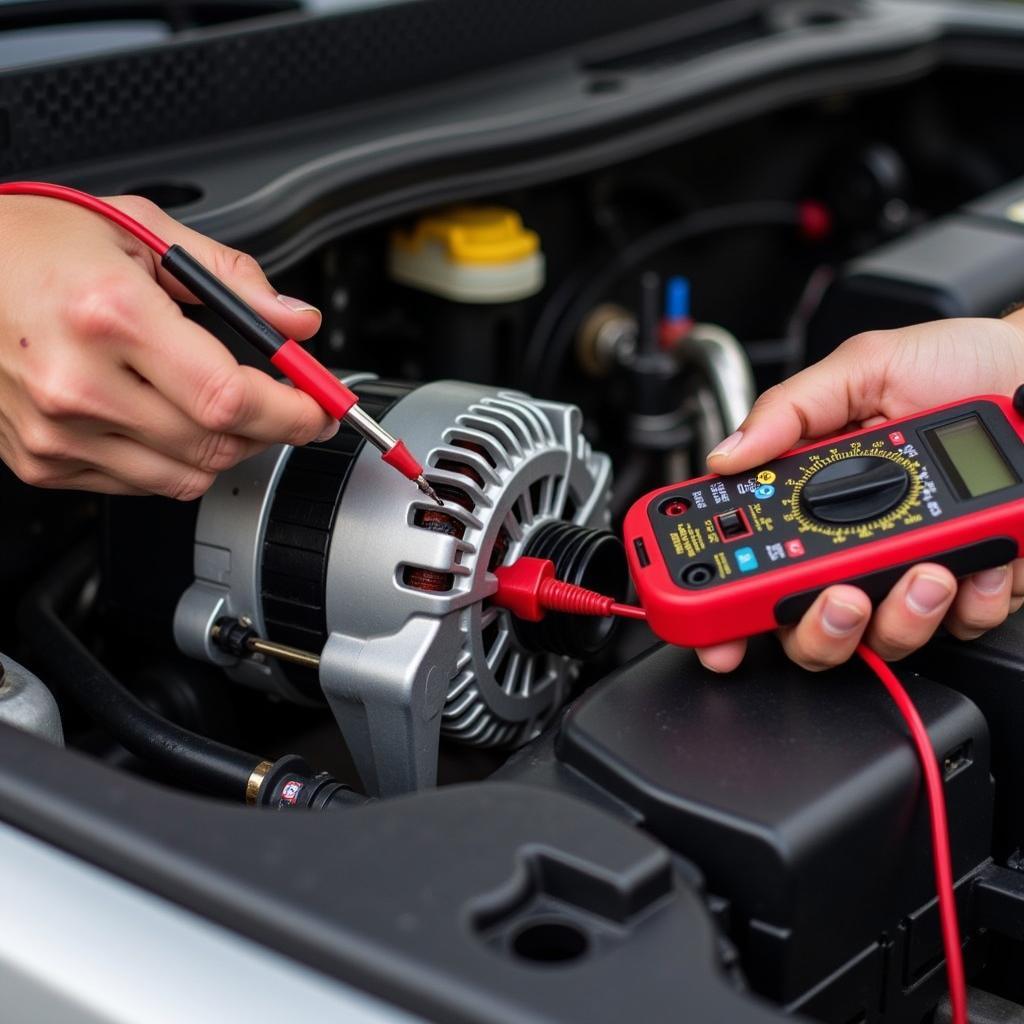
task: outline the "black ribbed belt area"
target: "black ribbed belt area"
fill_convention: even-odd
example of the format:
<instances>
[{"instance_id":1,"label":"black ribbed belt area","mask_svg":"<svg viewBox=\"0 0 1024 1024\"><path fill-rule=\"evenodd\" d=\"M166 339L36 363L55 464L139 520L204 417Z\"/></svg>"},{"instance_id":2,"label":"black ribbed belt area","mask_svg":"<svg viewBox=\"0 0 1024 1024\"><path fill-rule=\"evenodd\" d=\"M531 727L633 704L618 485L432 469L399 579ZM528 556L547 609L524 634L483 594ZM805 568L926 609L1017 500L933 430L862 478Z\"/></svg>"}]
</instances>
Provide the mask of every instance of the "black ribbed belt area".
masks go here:
<instances>
[{"instance_id":1,"label":"black ribbed belt area","mask_svg":"<svg viewBox=\"0 0 1024 1024\"><path fill-rule=\"evenodd\" d=\"M282 472L273 497L263 544L260 589L263 614L267 636L274 641L319 654L327 639L326 610L326 582L329 547L335 519L352 468L365 443L361 437L343 425L331 441L293 449ZM417 385L373 379L353 386L363 409L378 421ZM313 696L319 694L319 683L313 671L282 664L293 683Z\"/></svg>"}]
</instances>

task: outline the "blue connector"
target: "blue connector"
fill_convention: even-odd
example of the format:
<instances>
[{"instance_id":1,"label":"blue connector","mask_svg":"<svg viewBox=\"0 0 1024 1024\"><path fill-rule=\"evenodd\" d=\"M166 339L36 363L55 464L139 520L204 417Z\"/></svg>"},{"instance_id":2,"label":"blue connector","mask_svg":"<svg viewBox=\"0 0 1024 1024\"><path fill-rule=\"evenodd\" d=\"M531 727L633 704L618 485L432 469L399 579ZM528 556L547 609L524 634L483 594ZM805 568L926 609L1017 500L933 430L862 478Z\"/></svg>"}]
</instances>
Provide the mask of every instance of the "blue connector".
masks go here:
<instances>
[{"instance_id":1,"label":"blue connector","mask_svg":"<svg viewBox=\"0 0 1024 1024\"><path fill-rule=\"evenodd\" d=\"M690 319L690 284L689 279L683 276L671 276L666 283L664 319L671 323Z\"/></svg>"}]
</instances>

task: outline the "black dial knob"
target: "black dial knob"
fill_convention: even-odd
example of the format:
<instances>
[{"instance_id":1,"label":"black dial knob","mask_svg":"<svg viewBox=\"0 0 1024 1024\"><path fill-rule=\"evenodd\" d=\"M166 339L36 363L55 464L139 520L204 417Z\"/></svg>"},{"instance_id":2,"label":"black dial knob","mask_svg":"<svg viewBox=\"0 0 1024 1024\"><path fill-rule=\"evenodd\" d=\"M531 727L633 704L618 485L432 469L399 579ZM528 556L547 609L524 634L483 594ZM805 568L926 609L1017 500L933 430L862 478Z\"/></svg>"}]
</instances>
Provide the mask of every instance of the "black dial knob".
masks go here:
<instances>
[{"instance_id":1,"label":"black dial knob","mask_svg":"<svg viewBox=\"0 0 1024 1024\"><path fill-rule=\"evenodd\" d=\"M814 474L803 487L800 501L806 511L817 520L827 523L846 524L867 521L883 515L897 505L907 493L910 482L907 472L902 466L886 458L855 456L829 464Z\"/></svg>"}]
</instances>

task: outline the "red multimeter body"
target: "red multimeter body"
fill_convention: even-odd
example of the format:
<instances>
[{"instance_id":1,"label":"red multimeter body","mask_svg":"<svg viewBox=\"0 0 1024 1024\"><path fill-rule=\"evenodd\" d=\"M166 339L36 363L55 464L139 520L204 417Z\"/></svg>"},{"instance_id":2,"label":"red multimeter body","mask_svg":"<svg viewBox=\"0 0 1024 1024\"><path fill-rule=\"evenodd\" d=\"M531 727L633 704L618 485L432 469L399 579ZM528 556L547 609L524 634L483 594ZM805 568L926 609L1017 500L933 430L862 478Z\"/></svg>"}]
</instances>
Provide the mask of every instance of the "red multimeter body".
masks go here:
<instances>
[{"instance_id":1,"label":"red multimeter body","mask_svg":"<svg viewBox=\"0 0 1024 1024\"><path fill-rule=\"evenodd\" d=\"M796 622L825 587L843 582L862 588L875 600L881 600L910 565L926 561L943 564L959 576L1007 563L1024 551L1024 420L1004 396L985 396L945 406L804 447L740 476L708 476L658 489L637 501L626 516L624 533L631 573L651 628L663 639L682 646L705 646L753 635Z\"/></svg>"}]
</instances>

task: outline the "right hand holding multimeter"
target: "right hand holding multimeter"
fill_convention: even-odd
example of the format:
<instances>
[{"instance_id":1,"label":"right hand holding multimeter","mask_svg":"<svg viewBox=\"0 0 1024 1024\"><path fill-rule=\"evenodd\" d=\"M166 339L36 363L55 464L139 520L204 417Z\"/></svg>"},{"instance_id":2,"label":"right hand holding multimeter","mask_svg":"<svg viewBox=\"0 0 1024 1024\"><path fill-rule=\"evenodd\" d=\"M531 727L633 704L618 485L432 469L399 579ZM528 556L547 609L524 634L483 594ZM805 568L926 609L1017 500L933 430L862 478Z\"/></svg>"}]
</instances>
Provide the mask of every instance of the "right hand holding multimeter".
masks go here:
<instances>
[{"instance_id":1,"label":"right hand holding multimeter","mask_svg":"<svg viewBox=\"0 0 1024 1024\"><path fill-rule=\"evenodd\" d=\"M788 653L803 666L821 668L846 660L856 650L894 699L914 740L928 797L938 906L953 1021L967 1024L967 991L942 778L936 753L910 698L886 662L923 644L943 620L960 636L973 636L998 623L1021 602L1024 586L1024 386L1012 401L1001 393L1024 378L1024 334L1009 321L963 320L856 338L825 360L763 396L741 428L708 458L716 474L659 488L634 503L623 526L632 577L648 624L664 641L700 649L704 664L725 672L742 658L745 637L778 627ZM801 436L820 439L791 450Z\"/></svg>"},{"instance_id":2,"label":"right hand holding multimeter","mask_svg":"<svg viewBox=\"0 0 1024 1024\"><path fill-rule=\"evenodd\" d=\"M923 645L943 621L953 633L967 639L999 624L1024 596L1024 571L1016 560L1024 545L1024 421L1007 398L970 396L1005 389L1024 379L1024 331L1010 320L956 320L861 336L762 397L744 425L742 435L723 443L708 462L721 475L660 488L633 505L624 534L634 579L652 627L665 639L699 648L708 667L727 672L742 659L745 637L780 625L787 653L806 668L824 668L846 660L862 638L891 661ZM802 436L827 437L781 457ZM862 430L831 438L851 421L865 423Z\"/></svg>"}]
</instances>

